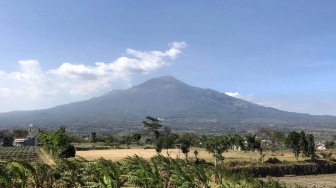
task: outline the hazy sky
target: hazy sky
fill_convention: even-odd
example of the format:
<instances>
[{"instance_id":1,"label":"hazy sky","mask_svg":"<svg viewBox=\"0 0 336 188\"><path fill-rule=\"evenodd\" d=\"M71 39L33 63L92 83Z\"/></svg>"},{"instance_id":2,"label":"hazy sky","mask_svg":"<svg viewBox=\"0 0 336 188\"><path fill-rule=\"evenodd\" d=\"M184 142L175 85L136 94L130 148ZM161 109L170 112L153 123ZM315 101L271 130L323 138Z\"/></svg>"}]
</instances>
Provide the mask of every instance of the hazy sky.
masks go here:
<instances>
[{"instance_id":1,"label":"hazy sky","mask_svg":"<svg viewBox=\"0 0 336 188\"><path fill-rule=\"evenodd\" d=\"M0 7L0 112L19 110L46 108L99 96L113 89L125 89L154 77L170 75L190 85L212 89L259 104L289 111L316 114L336 115L336 0L317 0L276 0L206 1L153 1L144 0L140 1L66 0L27 0L23 1L1 0Z\"/></svg>"}]
</instances>

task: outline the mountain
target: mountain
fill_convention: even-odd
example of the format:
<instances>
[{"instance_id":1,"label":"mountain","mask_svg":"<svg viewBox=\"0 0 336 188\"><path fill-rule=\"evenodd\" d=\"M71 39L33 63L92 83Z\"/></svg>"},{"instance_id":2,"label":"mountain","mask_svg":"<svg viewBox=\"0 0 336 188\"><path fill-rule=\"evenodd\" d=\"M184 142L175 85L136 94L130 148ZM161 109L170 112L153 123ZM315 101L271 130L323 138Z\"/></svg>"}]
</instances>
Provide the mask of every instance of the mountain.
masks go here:
<instances>
[{"instance_id":1,"label":"mountain","mask_svg":"<svg viewBox=\"0 0 336 188\"><path fill-rule=\"evenodd\" d=\"M78 128L88 126L121 129L131 129L140 125L147 115L160 118L164 124L181 128L190 129L212 129L230 126L259 125L271 125L293 126L297 125L312 126L319 125L328 126L332 126L336 125L336 117L332 116L316 116L305 114L288 112L247 102L210 89L203 89L188 85L170 76L166 76L152 79L126 90L117 90L109 92L102 96L79 102L54 107L49 109L17 112L0 113L0 127L20 126L34 123L43 127L49 127L63 125L74 128Z\"/></svg>"}]
</instances>

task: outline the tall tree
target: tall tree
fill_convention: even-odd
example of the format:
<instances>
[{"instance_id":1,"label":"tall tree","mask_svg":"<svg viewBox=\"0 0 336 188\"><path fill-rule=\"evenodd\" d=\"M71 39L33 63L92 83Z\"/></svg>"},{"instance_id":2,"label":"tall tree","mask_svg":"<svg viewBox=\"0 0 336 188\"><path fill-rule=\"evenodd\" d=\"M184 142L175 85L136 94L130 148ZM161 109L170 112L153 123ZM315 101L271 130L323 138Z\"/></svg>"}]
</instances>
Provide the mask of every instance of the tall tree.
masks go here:
<instances>
[{"instance_id":1,"label":"tall tree","mask_svg":"<svg viewBox=\"0 0 336 188\"><path fill-rule=\"evenodd\" d=\"M141 138L141 134L137 133L136 133L132 135L133 140L138 144L136 145L140 145L139 142Z\"/></svg>"},{"instance_id":2,"label":"tall tree","mask_svg":"<svg viewBox=\"0 0 336 188\"><path fill-rule=\"evenodd\" d=\"M188 158L188 154L190 151L190 147L193 145L195 145L198 139L198 136L196 134L192 133L185 133L181 134L178 140L179 141L177 141L180 146L180 148L183 154L185 154L185 158Z\"/></svg>"},{"instance_id":3,"label":"tall tree","mask_svg":"<svg viewBox=\"0 0 336 188\"><path fill-rule=\"evenodd\" d=\"M302 131L300 133L300 141L299 146L300 144L300 149L304 155L308 157L309 156L308 149L308 144L305 133L306 132Z\"/></svg>"},{"instance_id":4,"label":"tall tree","mask_svg":"<svg viewBox=\"0 0 336 188\"><path fill-rule=\"evenodd\" d=\"M213 153L213 155L215 159L215 183L218 184L221 179L219 176L218 167L217 167L219 161L224 160L222 153L230 149L231 145L230 146L230 141L227 136L214 136L216 137L212 137L208 138L205 144L206 150L211 153Z\"/></svg>"},{"instance_id":5,"label":"tall tree","mask_svg":"<svg viewBox=\"0 0 336 188\"><path fill-rule=\"evenodd\" d=\"M256 135L260 138L264 140L269 144L271 152L275 152L276 148L282 144L284 140L285 137L283 133L280 131L273 130L265 128L260 128L256 133Z\"/></svg>"},{"instance_id":6,"label":"tall tree","mask_svg":"<svg viewBox=\"0 0 336 188\"><path fill-rule=\"evenodd\" d=\"M152 141L154 141L160 136L159 129L163 126L159 123L159 119L158 118L150 117L152 116L148 116L146 117L147 121L143 121L142 124L143 122L144 127L148 133L152 135Z\"/></svg>"},{"instance_id":7,"label":"tall tree","mask_svg":"<svg viewBox=\"0 0 336 188\"><path fill-rule=\"evenodd\" d=\"M174 146L176 140L178 139L178 135L176 134L171 133L171 129L168 127L164 127L164 130L162 134L157 138L156 143L156 147L157 151L161 151L162 147L164 149L166 149L168 157L170 155L168 150Z\"/></svg>"},{"instance_id":8,"label":"tall tree","mask_svg":"<svg viewBox=\"0 0 336 188\"><path fill-rule=\"evenodd\" d=\"M96 132L91 132L90 135L90 139L92 140L89 140L93 143L96 143Z\"/></svg>"},{"instance_id":9,"label":"tall tree","mask_svg":"<svg viewBox=\"0 0 336 188\"><path fill-rule=\"evenodd\" d=\"M227 136L215 136L207 139L207 141L205 145L207 151L211 153L213 153L213 155L215 158L215 166L217 166L217 165L220 160L224 160L224 158L222 155L222 153L230 149L230 142Z\"/></svg>"},{"instance_id":10,"label":"tall tree","mask_svg":"<svg viewBox=\"0 0 336 188\"><path fill-rule=\"evenodd\" d=\"M235 134L235 135L229 137L231 144L233 150L238 150L236 149L244 151L246 150L246 147L244 143L244 138L239 135Z\"/></svg>"},{"instance_id":11,"label":"tall tree","mask_svg":"<svg viewBox=\"0 0 336 188\"><path fill-rule=\"evenodd\" d=\"M49 131L41 131L38 137L39 142L43 145L44 148L48 151L54 156L58 158L65 158L72 157L75 155L75 151L74 147L69 144L71 140L67 134L66 135L65 129L61 127L57 130Z\"/></svg>"},{"instance_id":12,"label":"tall tree","mask_svg":"<svg viewBox=\"0 0 336 188\"><path fill-rule=\"evenodd\" d=\"M291 132L287 135L287 136L285 140L285 144L287 148L291 149L294 154L296 159L298 160L299 155L301 150L300 143L301 137L300 133L296 132L297 131L293 131Z\"/></svg>"},{"instance_id":13,"label":"tall tree","mask_svg":"<svg viewBox=\"0 0 336 188\"><path fill-rule=\"evenodd\" d=\"M308 157L312 157L310 158L314 159L316 155L315 152L316 151L315 147L314 136L311 134L307 134L306 137L306 139L308 143L307 150L308 148L307 153Z\"/></svg>"},{"instance_id":14,"label":"tall tree","mask_svg":"<svg viewBox=\"0 0 336 188\"><path fill-rule=\"evenodd\" d=\"M257 136L252 134L249 134L245 135L245 140L247 144L246 149L246 150L251 151L257 151L259 153L260 157L260 158L262 162L263 163L265 155L263 152L262 146L261 145L261 141L260 139L256 137Z\"/></svg>"}]
</instances>

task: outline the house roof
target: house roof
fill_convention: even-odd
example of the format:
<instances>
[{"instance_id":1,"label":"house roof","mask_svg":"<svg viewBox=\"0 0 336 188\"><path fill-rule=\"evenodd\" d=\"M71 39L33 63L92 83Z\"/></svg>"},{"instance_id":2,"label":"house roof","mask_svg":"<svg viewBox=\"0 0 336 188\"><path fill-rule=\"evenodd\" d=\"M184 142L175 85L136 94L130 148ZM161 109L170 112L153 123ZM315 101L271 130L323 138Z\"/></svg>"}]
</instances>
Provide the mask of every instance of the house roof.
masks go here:
<instances>
[{"instance_id":1,"label":"house roof","mask_svg":"<svg viewBox=\"0 0 336 188\"><path fill-rule=\"evenodd\" d=\"M25 142L26 139L24 138L17 138L13 141L17 143L21 142Z\"/></svg>"}]
</instances>

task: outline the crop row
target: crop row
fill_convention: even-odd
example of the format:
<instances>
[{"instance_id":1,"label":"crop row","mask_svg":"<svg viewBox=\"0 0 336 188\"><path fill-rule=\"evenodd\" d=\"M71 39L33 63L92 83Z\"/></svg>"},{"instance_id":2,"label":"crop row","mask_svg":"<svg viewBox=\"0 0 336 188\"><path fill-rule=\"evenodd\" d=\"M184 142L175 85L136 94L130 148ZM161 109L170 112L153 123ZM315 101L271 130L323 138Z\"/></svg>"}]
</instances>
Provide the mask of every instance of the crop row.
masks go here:
<instances>
[{"instance_id":1,"label":"crop row","mask_svg":"<svg viewBox=\"0 0 336 188\"><path fill-rule=\"evenodd\" d=\"M17 147L0 147L0 160L19 159L21 159L29 161L34 161L38 159L39 157L37 153L36 154L35 146L21 146Z\"/></svg>"},{"instance_id":2,"label":"crop row","mask_svg":"<svg viewBox=\"0 0 336 188\"><path fill-rule=\"evenodd\" d=\"M1 154L6 153L36 153L35 150L35 146L19 146L15 147L0 147L0 152Z\"/></svg>"}]
</instances>

